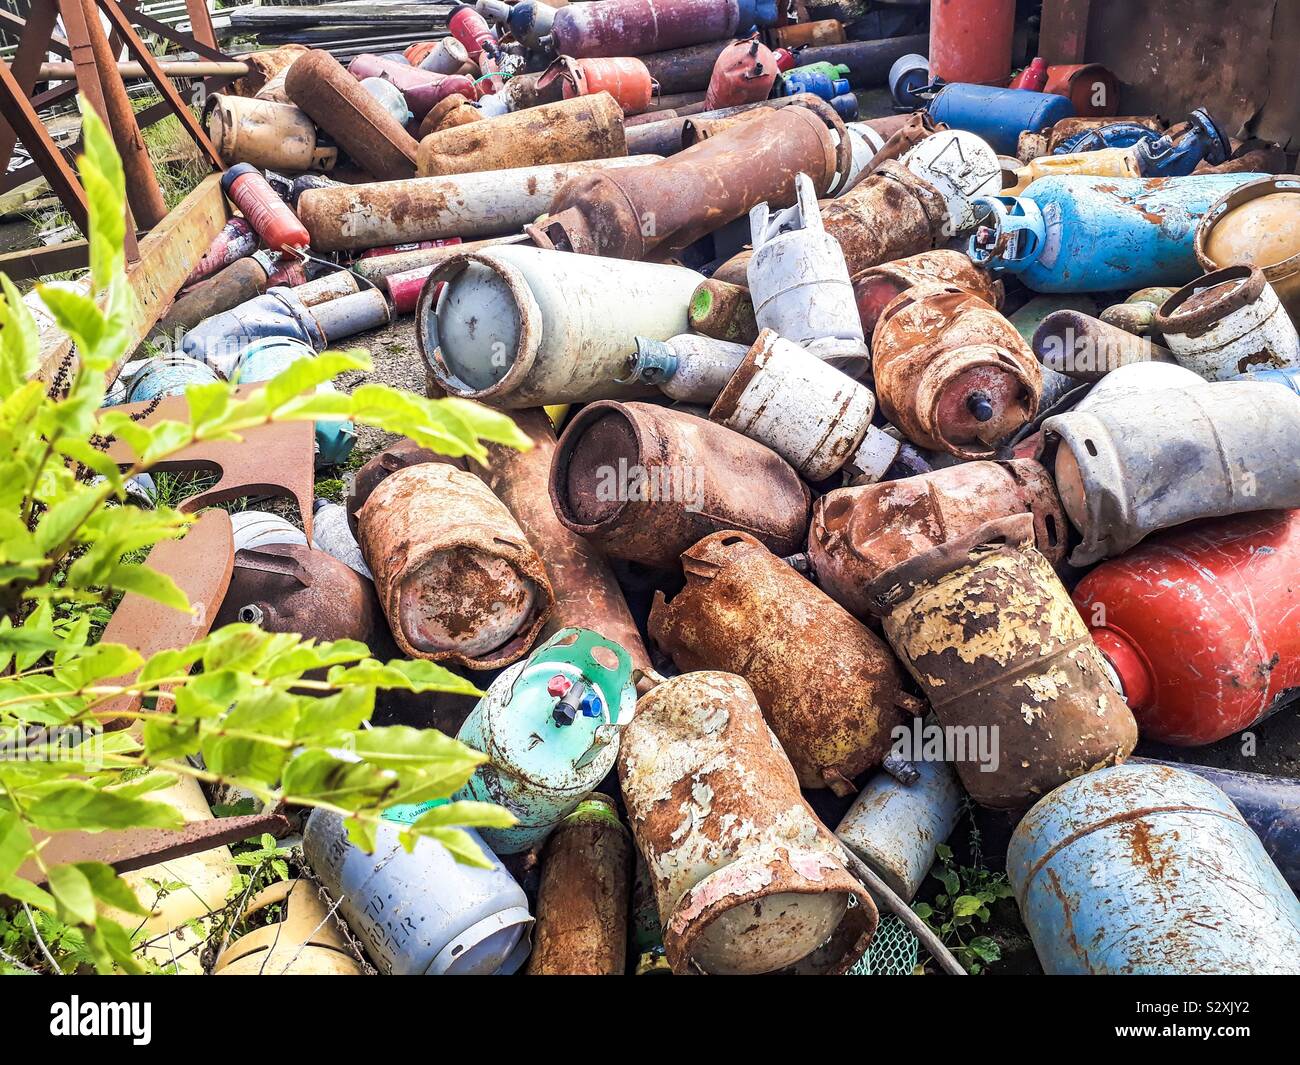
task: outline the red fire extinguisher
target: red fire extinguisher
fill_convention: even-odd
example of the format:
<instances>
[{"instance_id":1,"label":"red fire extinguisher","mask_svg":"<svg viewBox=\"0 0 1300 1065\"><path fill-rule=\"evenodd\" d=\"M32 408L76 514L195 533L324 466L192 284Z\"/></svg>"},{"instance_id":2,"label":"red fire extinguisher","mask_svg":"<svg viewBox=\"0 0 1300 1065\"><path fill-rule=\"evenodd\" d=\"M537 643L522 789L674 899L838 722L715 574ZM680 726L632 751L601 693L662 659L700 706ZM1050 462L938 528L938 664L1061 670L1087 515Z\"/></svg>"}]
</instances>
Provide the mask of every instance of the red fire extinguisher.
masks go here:
<instances>
[{"instance_id":1,"label":"red fire extinguisher","mask_svg":"<svg viewBox=\"0 0 1300 1065\"><path fill-rule=\"evenodd\" d=\"M1287 702L1290 690L1300 685L1300 510L1254 513L1199 523L1152 537L1124 555L1099 565L1078 584L1073 598L1100 651L1111 664L1144 738L1181 746L1206 745L1253 726Z\"/></svg>"}]
</instances>

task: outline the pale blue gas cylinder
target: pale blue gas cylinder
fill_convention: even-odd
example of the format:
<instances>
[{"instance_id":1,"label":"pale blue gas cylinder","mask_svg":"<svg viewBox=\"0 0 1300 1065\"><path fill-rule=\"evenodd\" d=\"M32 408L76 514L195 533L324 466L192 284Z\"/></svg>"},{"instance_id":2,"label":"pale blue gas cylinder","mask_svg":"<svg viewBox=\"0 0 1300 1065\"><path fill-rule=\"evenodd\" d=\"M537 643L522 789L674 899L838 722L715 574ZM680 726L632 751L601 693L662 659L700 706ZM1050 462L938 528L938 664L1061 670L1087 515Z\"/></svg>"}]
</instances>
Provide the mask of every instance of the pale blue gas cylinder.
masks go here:
<instances>
[{"instance_id":1,"label":"pale blue gas cylinder","mask_svg":"<svg viewBox=\"0 0 1300 1065\"><path fill-rule=\"evenodd\" d=\"M1027 131L1039 131L1075 114L1074 106L1068 97L1028 90L1000 88L977 84L953 83L944 86L930 102L928 110L932 118L953 128L975 133L987 142L999 154L1016 156L1020 133Z\"/></svg>"},{"instance_id":2,"label":"pale blue gas cylinder","mask_svg":"<svg viewBox=\"0 0 1300 1065\"><path fill-rule=\"evenodd\" d=\"M1197 223L1219 196L1262 176L1251 172L1164 178L1126 178L1071 175L1045 177L1032 182L1019 197L978 197L974 203L976 214L986 216L969 243L968 255L978 265L1015 274L1033 291L1057 293L1132 290L1150 286L1180 287L1202 274L1193 249Z\"/></svg>"},{"instance_id":3,"label":"pale blue gas cylinder","mask_svg":"<svg viewBox=\"0 0 1300 1065\"><path fill-rule=\"evenodd\" d=\"M1263 369L1251 371L1236 376L1234 380L1255 380L1281 384L1300 396L1300 368L1292 368L1290 369Z\"/></svg>"},{"instance_id":4,"label":"pale blue gas cylinder","mask_svg":"<svg viewBox=\"0 0 1300 1065\"><path fill-rule=\"evenodd\" d=\"M542 843L554 826L594 790L612 767L617 755L619 730L631 717L637 703L630 656L621 646L587 629L563 628L525 660L507 669L495 680L463 724L456 738L489 756L455 798L498 803L516 816L519 824L509 829L481 829L486 842L499 854L519 853Z\"/></svg>"},{"instance_id":5,"label":"pale blue gas cylinder","mask_svg":"<svg viewBox=\"0 0 1300 1065\"><path fill-rule=\"evenodd\" d=\"M1013 833L1007 853L1007 873L1039 959L1047 974L1300 974L1300 904L1257 836L1221 789L1191 772L1167 766L1128 764L1087 773L1050 792L1031 809Z\"/></svg>"},{"instance_id":6,"label":"pale blue gas cylinder","mask_svg":"<svg viewBox=\"0 0 1300 1065\"><path fill-rule=\"evenodd\" d=\"M250 342L238 353L231 378L238 385L271 380L299 358L315 358L316 352L311 346L293 337L269 336ZM315 463L317 467L337 465L346 461L355 446L356 434L354 423L345 419L320 419L315 422Z\"/></svg>"}]
</instances>

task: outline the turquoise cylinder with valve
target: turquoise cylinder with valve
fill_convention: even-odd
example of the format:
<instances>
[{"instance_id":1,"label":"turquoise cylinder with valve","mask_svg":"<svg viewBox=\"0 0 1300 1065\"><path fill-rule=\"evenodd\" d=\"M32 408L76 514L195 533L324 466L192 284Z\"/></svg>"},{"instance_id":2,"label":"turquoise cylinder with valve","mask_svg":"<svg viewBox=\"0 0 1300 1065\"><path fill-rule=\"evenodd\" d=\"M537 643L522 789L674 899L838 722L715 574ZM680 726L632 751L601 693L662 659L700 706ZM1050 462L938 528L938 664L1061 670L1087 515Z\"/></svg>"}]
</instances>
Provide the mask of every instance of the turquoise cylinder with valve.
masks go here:
<instances>
[{"instance_id":1,"label":"turquoise cylinder with valve","mask_svg":"<svg viewBox=\"0 0 1300 1065\"><path fill-rule=\"evenodd\" d=\"M1035 179L1019 197L980 197L974 201L976 214L984 218L971 239L967 254L978 265L1014 274L1029 288L1037 292L1066 293L1133 290L1151 286L1180 287L1202 274L1193 245L1198 221L1221 195L1262 176L1251 172L1163 178L1130 178L1065 175Z\"/></svg>"},{"instance_id":2,"label":"turquoise cylinder with valve","mask_svg":"<svg viewBox=\"0 0 1300 1065\"><path fill-rule=\"evenodd\" d=\"M496 679L463 724L456 738L489 756L455 798L497 803L515 815L519 824L507 829L481 829L482 836L497 854L524 852L543 842L554 826L587 797L610 771L618 754L618 732L630 719L637 703L630 656L621 646L587 629L567 628L558 632L522 662L510 667Z\"/></svg>"}]
</instances>

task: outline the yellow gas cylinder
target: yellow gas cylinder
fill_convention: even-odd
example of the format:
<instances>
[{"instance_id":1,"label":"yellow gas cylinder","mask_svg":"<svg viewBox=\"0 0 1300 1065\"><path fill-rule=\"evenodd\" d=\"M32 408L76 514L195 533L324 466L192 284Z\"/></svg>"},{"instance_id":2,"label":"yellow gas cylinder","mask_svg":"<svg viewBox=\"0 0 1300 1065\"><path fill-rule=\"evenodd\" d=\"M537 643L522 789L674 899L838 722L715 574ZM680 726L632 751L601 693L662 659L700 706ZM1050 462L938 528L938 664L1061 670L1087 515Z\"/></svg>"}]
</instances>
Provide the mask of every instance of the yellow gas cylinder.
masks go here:
<instances>
[{"instance_id":1,"label":"yellow gas cylinder","mask_svg":"<svg viewBox=\"0 0 1300 1065\"><path fill-rule=\"evenodd\" d=\"M1081 175L1099 177L1142 177L1135 155L1131 148L1107 148L1094 151L1057 155L1046 155L1033 159L1012 173L1016 184L1001 191L1002 196L1018 196L1035 180L1042 177L1068 175Z\"/></svg>"},{"instance_id":2,"label":"yellow gas cylinder","mask_svg":"<svg viewBox=\"0 0 1300 1065\"><path fill-rule=\"evenodd\" d=\"M1207 273L1238 263L1254 265L1260 268L1294 322L1300 322L1300 178L1295 175L1276 175L1261 178L1233 189L1213 204L1199 222L1195 238L1195 250L1199 264Z\"/></svg>"},{"instance_id":3,"label":"yellow gas cylinder","mask_svg":"<svg viewBox=\"0 0 1300 1065\"><path fill-rule=\"evenodd\" d=\"M362 975L363 971L315 886L306 880L276 882L258 893L249 903L244 916L246 920L277 904L284 903L282 920L264 925L232 941L216 960L213 975Z\"/></svg>"}]
</instances>

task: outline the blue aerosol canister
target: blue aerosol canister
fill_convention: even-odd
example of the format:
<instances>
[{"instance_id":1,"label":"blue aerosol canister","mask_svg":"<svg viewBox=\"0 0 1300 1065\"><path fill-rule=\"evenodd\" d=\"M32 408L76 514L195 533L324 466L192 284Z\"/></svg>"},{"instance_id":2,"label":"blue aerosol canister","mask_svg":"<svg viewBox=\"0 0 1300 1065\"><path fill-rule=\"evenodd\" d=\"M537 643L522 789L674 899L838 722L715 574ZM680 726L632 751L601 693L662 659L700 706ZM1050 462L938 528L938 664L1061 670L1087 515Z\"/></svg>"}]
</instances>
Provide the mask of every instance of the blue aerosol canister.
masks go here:
<instances>
[{"instance_id":1,"label":"blue aerosol canister","mask_svg":"<svg viewBox=\"0 0 1300 1065\"><path fill-rule=\"evenodd\" d=\"M971 239L967 253L977 265L1013 273L1033 291L1064 293L1139 289L1148 286L1180 287L1202 274L1194 252L1196 224L1218 197L1261 176L1250 172L1163 178L1130 178L1065 175L1035 179L1019 197L978 197L974 210L986 217Z\"/></svg>"},{"instance_id":2,"label":"blue aerosol canister","mask_svg":"<svg viewBox=\"0 0 1300 1065\"><path fill-rule=\"evenodd\" d=\"M524 661L508 668L495 680L463 724L456 738L489 756L456 798L498 803L515 815L520 823L509 829L483 829L484 838L499 854L519 853L542 842L554 826L594 790L613 766L618 750L618 728L632 718L636 701L631 658L621 646L587 629L567 628L559 631Z\"/></svg>"},{"instance_id":3,"label":"blue aerosol canister","mask_svg":"<svg viewBox=\"0 0 1300 1065\"><path fill-rule=\"evenodd\" d=\"M1068 97L1022 89L1008 89L968 83L953 83L944 86L930 102L928 110L932 118L953 128L976 133L1000 154L1016 156L1020 133L1027 131L1039 131L1075 114L1074 106Z\"/></svg>"},{"instance_id":4,"label":"blue aerosol canister","mask_svg":"<svg viewBox=\"0 0 1300 1065\"><path fill-rule=\"evenodd\" d=\"M508 975L517 971L529 955L531 918L525 892L472 829L463 829L482 850L490 869L459 864L443 844L429 837L419 837L409 853L399 840L402 830L436 803L396 806L385 812L373 853L366 853L349 840L341 815L317 808L310 814L302 837L305 860L339 907L339 912L379 970L386 975Z\"/></svg>"},{"instance_id":5,"label":"blue aerosol canister","mask_svg":"<svg viewBox=\"0 0 1300 1065\"><path fill-rule=\"evenodd\" d=\"M1047 974L1300 974L1300 903L1248 823L1221 789L1194 773L1164 765L1126 764L1085 774L1053 790L1032 808L1013 833L1007 853L1007 872L1039 959Z\"/></svg>"}]
</instances>

